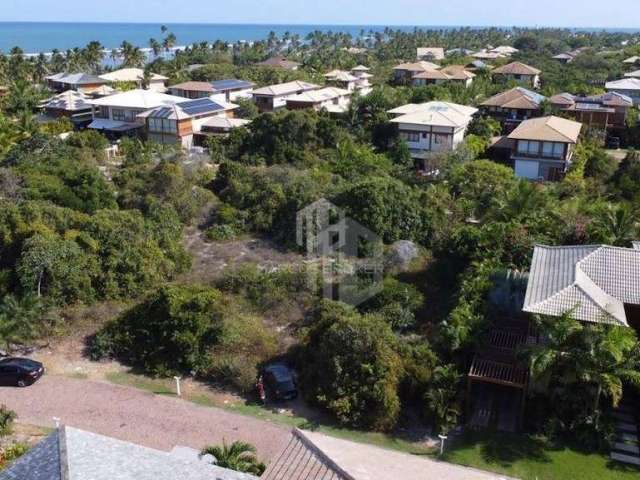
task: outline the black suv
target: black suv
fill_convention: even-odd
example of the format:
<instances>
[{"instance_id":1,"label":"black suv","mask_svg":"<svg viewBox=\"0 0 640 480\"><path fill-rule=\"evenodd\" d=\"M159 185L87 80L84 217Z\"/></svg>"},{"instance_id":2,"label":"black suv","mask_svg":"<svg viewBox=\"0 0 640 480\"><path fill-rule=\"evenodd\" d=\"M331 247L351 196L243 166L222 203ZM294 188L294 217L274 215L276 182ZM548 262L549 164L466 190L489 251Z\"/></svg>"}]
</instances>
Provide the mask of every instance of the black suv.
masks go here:
<instances>
[{"instance_id":1,"label":"black suv","mask_svg":"<svg viewBox=\"0 0 640 480\"><path fill-rule=\"evenodd\" d=\"M294 373L288 366L279 363L266 366L263 370L263 376L266 392L272 398L278 400L290 400L296 398L298 394Z\"/></svg>"},{"instance_id":2,"label":"black suv","mask_svg":"<svg viewBox=\"0 0 640 480\"><path fill-rule=\"evenodd\" d=\"M13 386L24 387L34 384L44 373L44 367L42 363L32 360L24 358L4 358L0 360L0 386Z\"/></svg>"}]
</instances>

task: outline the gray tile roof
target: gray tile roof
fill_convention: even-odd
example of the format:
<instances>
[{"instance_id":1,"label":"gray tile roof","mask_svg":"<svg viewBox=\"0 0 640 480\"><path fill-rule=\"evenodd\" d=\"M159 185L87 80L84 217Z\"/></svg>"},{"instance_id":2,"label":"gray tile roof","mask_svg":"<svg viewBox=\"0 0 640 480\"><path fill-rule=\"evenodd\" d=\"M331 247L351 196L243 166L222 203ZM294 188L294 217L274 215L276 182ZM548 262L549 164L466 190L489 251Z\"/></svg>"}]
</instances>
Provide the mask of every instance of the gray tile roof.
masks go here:
<instances>
[{"instance_id":1,"label":"gray tile roof","mask_svg":"<svg viewBox=\"0 0 640 480\"><path fill-rule=\"evenodd\" d=\"M62 478L61 469L59 437L57 431L47 437L35 446L26 454L18 459L0 473L0 480L67 480Z\"/></svg>"},{"instance_id":2,"label":"gray tile roof","mask_svg":"<svg viewBox=\"0 0 640 480\"><path fill-rule=\"evenodd\" d=\"M352 480L352 477L344 472L330 459L312 443L306 439L303 433L296 429L292 432L290 440L281 453L269 466L265 473L261 476L261 480Z\"/></svg>"},{"instance_id":3,"label":"gray tile roof","mask_svg":"<svg viewBox=\"0 0 640 480\"><path fill-rule=\"evenodd\" d=\"M527 312L555 316L571 311L575 319L591 322L616 324L628 326L625 312L624 304L640 304L640 248L623 248L597 245L595 246L565 246L561 247L535 246L523 310Z\"/></svg>"},{"instance_id":4,"label":"gray tile roof","mask_svg":"<svg viewBox=\"0 0 640 480\"><path fill-rule=\"evenodd\" d=\"M0 474L0 480L238 480L257 480L254 476L226 469L212 465L207 461L185 455L183 451L166 452L145 447L108 437L68 427L61 427Z\"/></svg>"}]
</instances>

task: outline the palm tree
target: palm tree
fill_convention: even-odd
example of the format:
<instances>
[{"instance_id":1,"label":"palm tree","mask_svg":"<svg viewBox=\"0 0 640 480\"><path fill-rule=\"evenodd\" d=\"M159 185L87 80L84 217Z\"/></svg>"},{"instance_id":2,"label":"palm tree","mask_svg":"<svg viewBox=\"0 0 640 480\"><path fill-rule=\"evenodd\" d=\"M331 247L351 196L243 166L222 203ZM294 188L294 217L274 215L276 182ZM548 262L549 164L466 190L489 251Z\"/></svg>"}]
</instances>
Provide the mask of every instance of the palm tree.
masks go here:
<instances>
[{"instance_id":1,"label":"palm tree","mask_svg":"<svg viewBox=\"0 0 640 480\"><path fill-rule=\"evenodd\" d=\"M174 47L177 41L177 40L176 36L172 33L170 33L164 38L163 42L163 46L167 52L172 48Z\"/></svg>"},{"instance_id":2,"label":"palm tree","mask_svg":"<svg viewBox=\"0 0 640 480\"><path fill-rule=\"evenodd\" d=\"M461 376L455 368L455 365L440 366L435 368L431 384L425 395L428 409L434 417L441 434L446 435L451 428L455 425L460 412L457 402L458 388Z\"/></svg>"},{"instance_id":3,"label":"palm tree","mask_svg":"<svg viewBox=\"0 0 640 480\"><path fill-rule=\"evenodd\" d=\"M266 468L264 464L257 459L255 447L248 443L240 441L235 441L229 446L224 439L222 446L208 446L203 449L200 454L202 456L211 454L214 458L213 464L217 466L241 472L250 473L258 476L262 474Z\"/></svg>"},{"instance_id":4,"label":"palm tree","mask_svg":"<svg viewBox=\"0 0 640 480\"><path fill-rule=\"evenodd\" d=\"M99 69L102 63L104 56L103 47L101 43L97 41L91 41L86 47L84 51L84 57L85 61L90 68L95 72Z\"/></svg>"},{"instance_id":5,"label":"palm tree","mask_svg":"<svg viewBox=\"0 0 640 480\"><path fill-rule=\"evenodd\" d=\"M161 45L155 38L151 38L149 41L149 46L153 52L154 58L158 57L162 49Z\"/></svg>"},{"instance_id":6,"label":"palm tree","mask_svg":"<svg viewBox=\"0 0 640 480\"><path fill-rule=\"evenodd\" d=\"M624 204L615 206L610 205L599 213L591 226L592 235L600 242L616 246L628 246L632 241L636 239L638 231L638 224L640 220L638 213L630 207Z\"/></svg>"}]
</instances>

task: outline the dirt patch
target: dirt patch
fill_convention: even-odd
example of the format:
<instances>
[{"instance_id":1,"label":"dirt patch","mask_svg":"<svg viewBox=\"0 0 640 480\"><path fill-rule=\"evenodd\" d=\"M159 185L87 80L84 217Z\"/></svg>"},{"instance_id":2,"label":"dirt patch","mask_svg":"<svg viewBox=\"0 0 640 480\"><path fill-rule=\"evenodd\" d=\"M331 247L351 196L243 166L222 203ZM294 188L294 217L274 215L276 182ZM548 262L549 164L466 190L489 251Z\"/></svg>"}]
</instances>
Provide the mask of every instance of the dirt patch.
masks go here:
<instances>
[{"instance_id":1,"label":"dirt patch","mask_svg":"<svg viewBox=\"0 0 640 480\"><path fill-rule=\"evenodd\" d=\"M185 230L183 243L186 249L193 256L193 264L190 272L182 276L179 280L189 282L209 283L219 278L225 268L248 263L254 263L266 268L278 267L283 265L300 264L304 259L303 255L283 249L268 239L251 237L222 242L213 242L207 241L202 231L195 227L191 227Z\"/></svg>"}]
</instances>

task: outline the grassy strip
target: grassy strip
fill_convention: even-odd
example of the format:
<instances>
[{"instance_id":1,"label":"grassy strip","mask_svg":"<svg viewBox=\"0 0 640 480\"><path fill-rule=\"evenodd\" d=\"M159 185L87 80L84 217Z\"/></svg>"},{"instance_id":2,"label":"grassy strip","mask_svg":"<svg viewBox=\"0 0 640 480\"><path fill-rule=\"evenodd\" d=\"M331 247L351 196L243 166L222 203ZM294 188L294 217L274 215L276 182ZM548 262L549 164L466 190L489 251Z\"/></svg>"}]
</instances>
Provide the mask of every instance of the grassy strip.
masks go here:
<instances>
[{"instance_id":1,"label":"grassy strip","mask_svg":"<svg viewBox=\"0 0 640 480\"><path fill-rule=\"evenodd\" d=\"M553 445L541 439L527 435L507 434L474 433L468 435L449 447L445 453L443 460L458 464L496 472L525 480L554 480L569 479L592 480L623 480L640 478L640 469L625 466L611 461L605 454L584 452L566 445Z\"/></svg>"},{"instance_id":2,"label":"grassy strip","mask_svg":"<svg viewBox=\"0 0 640 480\"><path fill-rule=\"evenodd\" d=\"M181 398L185 400L202 406L219 408L239 414L282 425L292 428L300 428L315 431L336 437L361 443L370 444L385 448L413 454L423 455L431 453L430 449L421 444L408 441L389 434L360 431L342 428L336 426L311 422L306 418L285 413L280 413L276 410L267 408L257 404L244 403L228 404L221 404L212 397L202 393L191 394L187 392ZM155 379L123 372L113 372L106 375L106 379L112 383L132 387L160 395L175 396L175 385L172 379Z\"/></svg>"}]
</instances>

